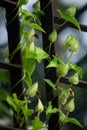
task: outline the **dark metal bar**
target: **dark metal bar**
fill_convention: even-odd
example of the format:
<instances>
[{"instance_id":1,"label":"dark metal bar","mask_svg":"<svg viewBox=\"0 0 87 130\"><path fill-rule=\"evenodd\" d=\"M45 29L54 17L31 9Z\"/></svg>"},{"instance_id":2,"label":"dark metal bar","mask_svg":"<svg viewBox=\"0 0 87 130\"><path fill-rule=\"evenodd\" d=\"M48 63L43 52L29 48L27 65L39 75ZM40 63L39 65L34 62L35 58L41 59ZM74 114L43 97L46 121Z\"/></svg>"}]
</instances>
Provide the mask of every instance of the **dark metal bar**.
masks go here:
<instances>
[{"instance_id":1,"label":"dark metal bar","mask_svg":"<svg viewBox=\"0 0 87 130\"><path fill-rule=\"evenodd\" d=\"M25 129L20 129L8 127L0 126L0 130L23 130Z\"/></svg>"},{"instance_id":2,"label":"dark metal bar","mask_svg":"<svg viewBox=\"0 0 87 130\"><path fill-rule=\"evenodd\" d=\"M80 24L81 31L87 32L87 25L84 25ZM77 29L74 25L69 23L68 21L66 24L66 26L71 27Z\"/></svg>"},{"instance_id":3,"label":"dark metal bar","mask_svg":"<svg viewBox=\"0 0 87 130\"><path fill-rule=\"evenodd\" d=\"M76 11L76 15L74 15L78 18L83 12L87 10L87 4L84 5L84 6Z\"/></svg>"},{"instance_id":4,"label":"dark metal bar","mask_svg":"<svg viewBox=\"0 0 87 130\"><path fill-rule=\"evenodd\" d=\"M50 45L50 43L48 39L49 34L53 31L53 21L52 6L52 2L51 4L50 0L40 0L41 6L41 10L43 10L45 14L41 19L42 26L43 28L46 32L47 33L42 33L43 42L43 46L44 50ZM55 127L55 130L59 130L58 117L58 115L57 114L53 114L50 118L50 119L48 123L48 128L49 130L53 130ZM51 69L48 73L46 69L45 70L45 78L51 79L54 83L56 80L56 74L55 69ZM47 83L46 86L46 95L48 95L51 90L50 85L49 87ZM58 102L57 98L55 98L52 103L53 103L54 108L55 107L58 107ZM54 46L52 46L51 49L50 55L51 57L54 53ZM47 98L47 102L49 102L49 100L53 98L53 95L51 95L51 96L48 100L48 96ZM48 61L45 61L45 68L48 63ZM47 51L48 53L48 50Z\"/></svg>"},{"instance_id":5,"label":"dark metal bar","mask_svg":"<svg viewBox=\"0 0 87 130\"><path fill-rule=\"evenodd\" d=\"M58 32L62 31L65 27L70 27L74 28L78 30L76 26L69 22L66 22L63 26L59 26L63 23L64 23L64 20L63 19L59 20L58 21L58 17L55 17L54 19L55 23L59 25L58 28ZM87 32L87 25L84 25L80 24L81 30L82 31Z\"/></svg>"},{"instance_id":6,"label":"dark metal bar","mask_svg":"<svg viewBox=\"0 0 87 130\"><path fill-rule=\"evenodd\" d=\"M7 20L7 24L8 38L9 51L9 55L13 54L12 53L17 47L20 40L20 28L18 14L17 16L18 10L17 5L10 5L8 2L6 5ZM18 69L20 68L15 68L10 72L11 74L11 85L14 86L14 84L18 82L18 79L19 81L22 77L22 68ZM20 51L16 52L13 58L10 62L11 64L15 64L23 66L22 65L21 54L21 50L18 50ZM19 87L17 87L12 91L15 92L16 92L19 96L23 89L23 84L22 82L17 86ZM14 1L17 2L17 0ZM17 74L17 78L16 76Z\"/></svg>"},{"instance_id":7,"label":"dark metal bar","mask_svg":"<svg viewBox=\"0 0 87 130\"><path fill-rule=\"evenodd\" d=\"M20 40L20 27L18 13L18 8L16 3L16 5L12 4L8 2L6 3L4 4L6 5L4 5L6 9L7 26L8 38L9 51L9 55L13 54L12 53L17 47ZM20 97L21 101L22 100L24 99L24 95L20 96L22 92L23 92L23 81L20 81L21 78L22 80L23 75L22 68L12 67L14 68L10 70L11 83L11 87L13 87L16 83L17 85L16 87L12 89L12 93L16 93L18 97ZM20 66L22 66L21 51L22 50L20 50L16 52L13 58L10 62L10 64L14 64L14 65L16 64ZM15 125L15 120L16 120L14 117L14 127L19 128L20 128L19 123ZM10 1L18 3L17 2L19 1L17 0L12 0ZM24 129L25 125L25 123L23 127ZM10 60L10 57L9 58Z\"/></svg>"},{"instance_id":8,"label":"dark metal bar","mask_svg":"<svg viewBox=\"0 0 87 130\"><path fill-rule=\"evenodd\" d=\"M87 89L87 82L85 81L81 81L83 80L79 81L80 82L76 85L73 85L84 89ZM66 77L64 77L60 79L60 82L66 84L70 84L68 80L70 78Z\"/></svg>"},{"instance_id":9,"label":"dark metal bar","mask_svg":"<svg viewBox=\"0 0 87 130\"><path fill-rule=\"evenodd\" d=\"M12 4L17 5L17 2L10 0L0 0L1 1Z\"/></svg>"},{"instance_id":10,"label":"dark metal bar","mask_svg":"<svg viewBox=\"0 0 87 130\"><path fill-rule=\"evenodd\" d=\"M22 70L22 66L20 65L8 63L1 61L0 62L0 68L11 70L12 69L19 68L20 69L21 68Z\"/></svg>"}]
</instances>

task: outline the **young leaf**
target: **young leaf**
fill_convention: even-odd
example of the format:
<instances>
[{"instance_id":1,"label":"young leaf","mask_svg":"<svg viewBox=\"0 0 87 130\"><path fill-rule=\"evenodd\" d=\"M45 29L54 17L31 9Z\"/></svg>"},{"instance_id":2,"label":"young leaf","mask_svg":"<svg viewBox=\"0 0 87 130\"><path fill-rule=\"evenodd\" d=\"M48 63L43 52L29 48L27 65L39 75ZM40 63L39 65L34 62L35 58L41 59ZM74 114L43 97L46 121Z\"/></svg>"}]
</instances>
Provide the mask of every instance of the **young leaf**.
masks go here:
<instances>
[{"instance_id":1,"label":"young leaf","mask_svg":"<svg viewBox=\"0 0 87 130\"><path fill-rule=\"evenodd\" d=\"M17 107L17 106L13 98L11 97L13 96L8 95L6 99L7 103L16 111L18 110Z\"/></svg>"},{"instance_id":2,"label":"young leaf","mask_svg":"<svg viewBox=\"0 0 87 130\"><path fill-rule=\"evenodd\" d=\"M29 23L29 26L32 28L36 29L45 33L45 30L39 25L35 23Z\"/></svg>"},{"instance_id":3,"label":"young leaf","mask_svg":"<svg viewBox=\"0 0 87 130\"><path fill-rule=\"evenodd\" d=\"M50 103L49 101L48 106L46 110L46 115L48 119L49 119L52 113L56 113L60 111L59 110L58 108L54 108L51 101Z\"/></svg>"},{"instance_id":4,"label":"young leaf","mask_svg":"<svg viewBox=\"0 0 87 130\"><path fill-rule=\"evenodd\" d=\"M38 91L38 82L35 82L32 86L27 89L26 94L27 95L31 96L29 97L34 97L35 96L37 91Z\"/></svg>"},{"instance_id":5,"label":"young leaf","mask_svg":"<svg viewBox=\"0 0 87 130\"><path fill-rule=\"evenodd\" d=\"M75 64L70 63L69 65L71 70L72 69L76 71L82 80L83 73L82 68L78 66Z\"/></svg>"},{"instance_id":6,"label":"young leaf","mask_svg":"<svg viewBox=\"0 0 87 130\"><path fill-rule=\"evenodd\" d=\"M74 98L73 97L70 101L69 100L67 104L66 102L65 109L65 110L69 112L73 112L75 108Z\"/></svg>"},{"instance_id":7,"label":"young leaf","mask_svg":"<svg viewBox=\"0 0 87 130\"><path fill-rule=\"evenodd\" d=\"M32 81L31 77L27 74L26 73L24 80L28 87L31 86L32 82Z\"/></svg>"},{"instance_id":8,"label":"young leaf","mask_svg":"<svg viewBox=\"0 0 87 130\"><path fill-rule=\"evenodd\" d=\"M64 123L68 123L69 122L74 124L82 128L84 128L79 121L74 118L72 118L66 117L64 121Z\"/></svg>"},{"instance_id":9,"label":"young leaf","mask_svg":"<svg viewBox=\"0 0 87 130\"><path fill-rule=\"evenodd\" d=\"M42 48L38 47L35 46L35 52L37 56L36 57L37 60L40 64L42 60L48 58L49 55L45 52Z\"/></svg>"},{"instance_id":10,"label":"young leaf","mask_svg":"<svg viewBox=\"0 0 87 130\"><path fill-rule=\"evenodd\" d=\"M54 67L56 68L60 65L58 64L64 65L64 62L59 58L55 56L54 57L50 62L47 67L47 68Z\"/></svg>"},{"instance_id":11,"label":"young leaf","mask_svg":"<svg viewBox=\"0 0 87 130\"><path fill-rule=\"evenodd\" d=\"M25 106L23 107L22 108L22 114L23 112L24 116L28 116L29 117L33 114L34 110L32 109L30 109Z\"/></svg>"},{"instance_id":12,"label":"young leaf","mask_svg":"<svg viewBox=\"0 0 87 130\"><path fill-rule=\"evenodd\" d=\"M61 111L59 113L59 123L63 125L65 124L66 115Z\"/></svg>"},{"instance_id":13,"label":"young leaf","mask_svg":"<svg viewBox=\"0 0 87 130\"><path fill-rule=\"evenodd\" d=\"M69 82L72 84L77 85L79 82L79 78L78 73L76 73L70 77L69 78Z\"/></svg>"},{"instance_id":14,"label":"young leaf","mask_svg":"<svg viewBox=\"0 0 87 130\"><path fill-rule=\"evenodd\" d=\"M35 62L36 64L35 59L24 59L23 63L24 67L24 69L27 73L30 77L34 71L35 67Z\"/></svg>"},{"instance_id":15,"label":"young leaf","mask_svg":"<svg viewBox=\"0 0 87 130\"><path fill-rule=\"evenodd\" d=\"M76 12L76 5L73 5L67 9L66 8L66 12L67 12L73 16L75 16Z\"/></svg>"},{"instance_id":16,"label":"young leaf","mask_svg":"<svg viewBox=\"0 0 87 130\"><path fill-rule=\"evenodd\" d=\"M35 118L32 122L33 130L41 130L39 129L43 128L43 124L40 120L39 117L35 117Z\"/></svg>"},{"instance_id":17,"label":"young leaf","mask_svg":"<svg viewBox=\"0 0 87 130\"><path fill-rule=\"evenodd\" d=\"M14 93L12 95L13 100L16 105L18 109L21 109L25 104L31 102L28 100L22 100L18 99L17 95L18 94Z\"/></svg>"},{"instance_id":18,"label":"young leaf","mask_svg":"<svg viewBox=\"0 0 87 130\"><path fill-rule=\"evenodd\" d=\"M35 111L39 113L43 112L44 111L44 107L41 100L38 98L38 102L35 108Z\"/></svg>"},{"instance_id":19,"label":"young leaf","mask_svg":"<svg viewBox=\"0 0 87 130\"><path fill-rule=\"evenodd\" d=\"M55 84L49 79L44 79L46 83L48 83L50 87L52 87L53 90L56 90L57 89Z\"/></svg>"},{"instance_id":20,"label":"young leaf","mask_svg":"<svg viewBox=\"0 0 87 130\"><path fill-rule=\"evenodd\" d=\"M75 16L74 18L70 13L66 12L63 13L61 10L57 10L60 15L61 18L72 23L80 30L81 30L80 27L80 26L76 19L75 20Z\"/></svg>"},{"instance_id":21,"label":"young leaf","mask_svg":"<svg viewBox=\"0 0 87 130\"><path fill-rule=\"evenodd\" d=\"M21 8L21 6L27 4L28 2L28 0L19 0L18 3L18 4Z\"/></svg>"},{"instance_id":22,"label":"young leaf","mask_svg":"<svg viewBox=\"0 0 87 130\"><path fill-rule=\"evenodd\" d=\"M52 41L52 43L56 41L57 39L57 32L58 31L54 30L53 31L49 36L48 38L51 43Z\"/></svg>"},{"instance_id":23,"label":"young leaf","mask_svg":"<svg viewBox=\"0 0 87 130\"><path fill-rule=\"evenodd\" d=\"M68 74L69 68L69 64L67 63L64 65L62 65L60 64L57 69L57 73L60 77L64 77Z\"/></svg>"},{"instance_id":24,"label":"young leaf","mask_svg":"<svg viewBox=\"0 0 87 130\"><path fill-rule=\"evenodd\" d=\"M31 31L28 32L28 38L27 38L29 43L30 42L31 42L35 34L35 30L33 28L29 30Z\"/></svg>"},{"instance_id":25,"label":"young leaf","mask_svg":"<svg viewBox=\"0 0 87 130\"><path fill-rule=\"evenodd\" d=\"M33 8L37 10L40 10L40 0L38 0L33 4Z\"/></svg>"},{"instance_id":26,"label":"young leaf","mask_svg":"<svg viewBox=\"0 0 87 130\"><path fill-rule=\"evenodd\" d=\"M67 88L65 88L61 87L60 90L59 100L59 104L60 104L64 105L67 101L67 100L69 97L69 92Z\"/></svg>"},{"instance_id":27,"label":"young leaf","mask_svg":"<svg viewBox=\"0 0 87 130\"><path fill-rule=\"evenodd\" d=\"M79 41L75 36L71 35L69 35L66 39L63 44L66 49L74 53L78 53L79 49Z\"/></svg>"},{"instance_id":28,"label":"young leaf","mask_svg":"<svg viewBox=\"0 0 87 130\"><path fill-rule=\"evenodd\" d=\"M33 18L35 18L35 15L27 10L22 8L19 9L19 10L21 18L23 23L21 24L26 24L27 21ZM24 0L22 0L22 1L23 1Z\"/></svg>"}]
</instances>

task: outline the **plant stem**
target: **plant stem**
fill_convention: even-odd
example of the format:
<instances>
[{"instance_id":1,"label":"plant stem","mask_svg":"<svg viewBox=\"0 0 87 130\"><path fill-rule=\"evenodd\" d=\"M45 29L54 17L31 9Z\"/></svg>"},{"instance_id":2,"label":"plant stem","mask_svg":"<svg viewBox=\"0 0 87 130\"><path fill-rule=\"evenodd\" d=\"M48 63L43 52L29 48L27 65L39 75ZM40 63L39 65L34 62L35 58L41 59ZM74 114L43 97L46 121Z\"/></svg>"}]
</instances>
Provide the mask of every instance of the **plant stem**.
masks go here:
<instances>
[{"instance_id":1,"label":"plant stem","mask_svg":"<svg viewBox=\"0 0 87 130\"><path fill-rule=\"evenodd\" d=\"M5 1L12 4L16 5L18 3L11 0L3 0Z\"/></svg>"},{"instance_id":2,"label":"plant stem","mask_svg":"<svg viewBox=\"0 0 87 130\"><path fill-rule=\"evenodd\" d=\"M69 57L66 62L66 63L69 62L72 56L73 52L72 51Z\"/></svg>"},{"instance_id":3,"label":"plant stem","mask_svg":"<svg viewBox=\"0 0 87 130\"><path fill-rule=\"evenodd\" d=\"M61 76L59 76L55 84L56 84L57 87L60 81Z\"/></svg>"}]
</instances>

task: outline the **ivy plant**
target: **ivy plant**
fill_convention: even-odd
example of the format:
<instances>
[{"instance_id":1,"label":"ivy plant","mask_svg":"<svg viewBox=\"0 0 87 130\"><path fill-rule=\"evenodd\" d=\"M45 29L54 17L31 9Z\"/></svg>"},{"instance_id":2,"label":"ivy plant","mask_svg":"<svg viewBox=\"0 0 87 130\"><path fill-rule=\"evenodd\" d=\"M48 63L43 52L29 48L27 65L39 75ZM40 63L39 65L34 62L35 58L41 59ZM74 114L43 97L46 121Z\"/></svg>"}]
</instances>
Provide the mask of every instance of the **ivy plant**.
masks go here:
<instances>
[{"instance_id":1,"label":"ivy plant","mask_svg":"<svg viewBox=\"0 0 87 130\"><path fill-rule=\"evenodd\" d=\"M75 35L69 34L66 39L62 45L63 50L64 48L64 53L60 56L62 57L55 56L51 59L47 67L47 69L51 68L55 68L56 70L57 80L54 84L50 79L45 79L45 82L52 88L54 97L58 97L58 108L53 108L52 103L53 102L49 101L48 106L46 112L46 113L48 121L52 113L59 113L59 118L58 122L60 125L61 126L65 125L67 123L72 123L82 128L84 128L83 127L80 122L76 119L75 118L71 118L69 117L69 113L73 112L75 109L75 95L74 91L72 87L74 85L78 85L79 81L79 79L83 79L82 78L83 73L81 68L75 64L71 63L71 59L73 54L75 54L79 52L79 42L78 38L75 37ZM57 10L61 18L65 20L64 25L67 21L72 23L80 30L81 30L79 24L75 18L74 16L76 12L76 7L75 5L70 7L63 12L61 10ZM50 46L51 45L57 40L57 32L58 31L54 30L53 31L49 36L48 38L50 42ZM67 85L67 87L60 82L61 78L67 76L70 70L74 71L72 72L74 73L70 76L68 76L68 79L69 85ZM70 54L66 60L65 59L67 51L71 52L70 53ZM50 47L51 49L51 46Z\"/></svg>"},{"instance_id":2,"label":"ivy plant","mask_svg":"<svg viewBox=\"0 0 87 130\"><path fill-rule=\"evenodd\" d=\"M79 121L74 118L70 118L69 115L69 113L73 112L75 109L75 102L74 104L75 97L74 90L72 88L73 85L77 85L79 82L79 77L81 80L82 76L82 69L78 66L75 64L71 63L70 59L71 59L73 53L77 53L79 48L79 43L78 39L74 36L73 35L69 35L66 40L65 40L63 44L63 48L65 49L65 52L70 51L71 53L67 60L66 61L64 60L66 55L66 53L64 53L63 58L57 56L53 56L53 57L50 61L47 67L48 69L51 68L56 68L57 80L54 84L50 79L45 79L45 82L47 82L51 88L52 88L54 97L58 96L58 104L59 108L53 108L52 110L52 105L50 101L48 104L47 115L48 119L52 113L57 113L55 112L59 113L59 124L64 125L69 122L79 126L79 127L83 128L83 127L80 123ZM67 76L70 70L74 71L72 72L74 73L70 76L68 78L69 85L67 87L63 85L60 84L60 82L61 78ZM53 32L52 32L49 37L51 36Z\"/></svg>"},{"instance_id":3,"label":"ivy plant","mask_svg":"<svg viewBox=\"0 0 87 130\"><path fill-rule=\"evenodd\" d=\"M21 38L19 43L17 47L14 52L10 55L10 61L13 58L15 53L20 49L21 49L21 53L23 65L23 78L19 80L19 83L22 79L27 86L28 87L25 87L23 91L20 95L22 94L26 95L24 100L20 100L16 93L10 93L4 90L5 89L0 89L0 100L6 101L11 107L13 110L16 121L15 123L19 122L20 129L22 127L23 127L24 122L27 122L30 117L35 113L35 115L34 119L29 122L28 121L28 126L32 126L31 130L39 130L42 128L47 127L47 125L44 126L43 123L40 118L40 115L44 110L46 114L47 122L50 118L51 114L55 113L59 113L59 118L58 122L62 125L66 124L68 122L74 123L82 128L84 127L80 124L80 122L73 118L70 118L69 115L70 112L74 111L75 107L75 103L74 102L75 99L74 94L75 96L73 89L72 90L72 85L77 85L79 82L79 78L82 78L82 69L75 64L72 64L70 61L71 58L73 53L78 53L79 49L79 41L76 37L71 34L66 39L63 44L63 48L65 49L63 56L62 55L63 58L57 56L53 56L52 60L47 53L40 47L35 45L35 38L38 38L38 34L36 34L36 30L45 33L44 29L41 26L41 24L40 19L42 15L45 15L43 11L40 10L40 1L38 0L35 4L34 2L33 8L35 9L34 12L30 12L25 9L22 8L22 5L27 4L28 0L20 0L18 1L19 13L18 11L20 18L20 26ZM36 63L38 62L40 64L44 59L48 59L50 60L48 65L47 65L46 69L49 69L53 67L56 69L57 79L58 80L54 83L49 79L45 79L45 81L49 84L53 91L54 97L58 97L59 106L58 108L54 108L52 104L52 103L51 99L47 105L48 106L44 106L41 99L40 93L38 90L38 82L33 83L32 80L32 75L36 67ZM77 21L74 16L76 11L76 7L72 6L64 12L60 11L62 10L57 10L60 15L60 17L67 21L72 22L80 31L80 27ZM60 84L60 79L63 77L67 76L69 70L73 70L74 74L70 76L68 80L70 84L70 85L66 87ZM56 29L55 31L54 29L53 31L49 36L48 38L50 42L49 49L49 54L50 52L51 46L57 39L58 38ZM0 72L3 76L2 78L0 75L0 80L5 81L3 82L8 82L9 79L7 78L8 72L6 75L6 71L4 71L0 70ZM32 103L32 98L34 98L34 96L37 100L37 104L33 110L29 107ZM70 51L70 55L66 61L64 60L67 51ZM17 87L15 86L17 85L13 86L11 87Z\"/></svg>"}]
</instances>

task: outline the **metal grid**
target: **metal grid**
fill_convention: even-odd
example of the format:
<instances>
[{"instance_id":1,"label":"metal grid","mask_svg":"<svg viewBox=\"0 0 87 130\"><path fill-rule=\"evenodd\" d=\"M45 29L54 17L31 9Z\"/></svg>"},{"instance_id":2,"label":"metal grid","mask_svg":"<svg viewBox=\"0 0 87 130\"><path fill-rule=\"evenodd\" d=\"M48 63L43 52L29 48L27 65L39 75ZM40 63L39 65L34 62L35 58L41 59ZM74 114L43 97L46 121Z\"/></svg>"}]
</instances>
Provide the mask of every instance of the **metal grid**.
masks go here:
<instances>
[{"instance_id":1,"label":"metal grid","mask_svg":"<svg viewBox=\"0 0 87 130\"><path fill-rule=\"evenodd\" d=\"M0 0L0 5L6 8L7 18L7 28L8 36L9 52L10 54L14 51L18 44L20 40L20 33L19 31L20 29L18 15L16 15L18 10L17 6L16 8L17 2L17 0ZM46 32L46 34L44 33L42 34L43 40L43 45L44 49L46 48L49 43L48 38L49 34L52 32L53 28L53 20L52 7L52 3L51 5L50 0L40 0L41 4L41 9L44 10L45 14L41 20L42 24L42 26ZM0 62L0 68L4 68L9 70L11 75L11 86L15 86L13 85L18 82L22 77L22 67L21 54L20 49L15 55L13 59L10 63L5 63L1 61ZM58 121L58 116L54 114L50 119L49 123L48 124L48 128L49 130L54 129L54 126L56 126L56 129L54 130L59 130L59 125L56 125ZM50 78L51 80L56 81L56 73L54 69L50 71L47 73L46 78ZM18 87L14 88L12 91L17 93L19 96L23 89L23 82L21 81L18 85ZM69 27L76 28L71 23L67 22L62 28L58 28L58 32L59 32L64 28L67 26ZM78 15L80 14L87 9L87 5L85 5L82 9L77 11L76 17L80 16ZM87 89L86 84L87 86L87 82L81 81L79 83L79 87ZM80 25L82 31L87 32L87 25ZM62 78L61 81L63 83L68 84L68 78L66 77L64 78ZM48 86L46 86L46 92L47 96L50 90L50 87ZM53 105L56 106L57 106L57 99L54 99L53 101ZM51 57L54 53L54 45L51 50ZM62 20L57 22L56 19L58 18L54 18L54 20L58 25L61 21L62 23ZM47 63L45 60L45 65L46 67ZM20 98L22 99L25 97L23 96ZM14 20L12 20L10 24L10 21L12 19ZM49 101L49 99L46 100ZM49 5L47 4L50 3ZM45 72L46 74L46 69ZM46 6L47 5L49 6Z\"/></svg>"}]
</instances>

